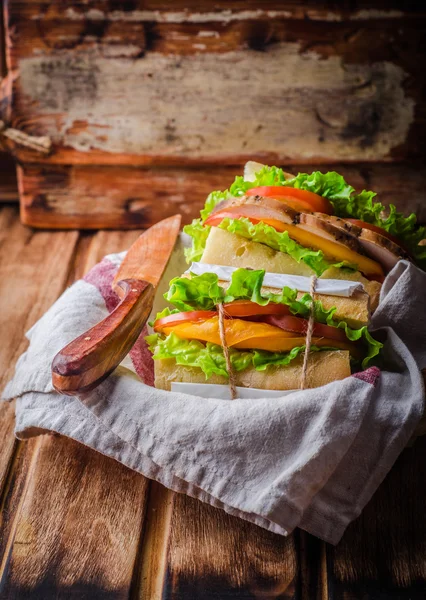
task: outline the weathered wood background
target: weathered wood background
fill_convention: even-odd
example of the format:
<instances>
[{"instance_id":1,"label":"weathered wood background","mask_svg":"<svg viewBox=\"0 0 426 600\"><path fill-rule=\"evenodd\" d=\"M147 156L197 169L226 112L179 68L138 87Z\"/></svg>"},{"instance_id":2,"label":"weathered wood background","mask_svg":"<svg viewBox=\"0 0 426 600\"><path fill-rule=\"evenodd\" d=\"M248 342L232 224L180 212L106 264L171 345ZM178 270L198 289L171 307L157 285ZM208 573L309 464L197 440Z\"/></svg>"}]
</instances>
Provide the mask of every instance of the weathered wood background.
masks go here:
<instances>
[{"instance_id":1,"label":"weathered wood background","mask_svg":"<svg viewBox=\"0 0 426 600\"><path fill-rule=\"evenodd\" d=\"M197 212L208 190L229 185L236 168L250 158L301 168L337 168L345 172L344 164L353 164L354 185L374 184L406 211L420 207L420 218L425 219L420 197L426 182L425 171L419 163L425 140L424 64L426 9L421 2L352 2L240 1L194 2L85 0L65 3L42 0L10 0L5 8L6 64L8 75L3 86L2 118L11 126L32 135L49 135L54 148L48 157L6 140L4 144L20 163L18 171L23 221L34 226L131 228L144 227L179 209L189 221ZM405 181L404 194L394 192L386 180L388 174L401 186Z\"/></svg>"}]
</instances>

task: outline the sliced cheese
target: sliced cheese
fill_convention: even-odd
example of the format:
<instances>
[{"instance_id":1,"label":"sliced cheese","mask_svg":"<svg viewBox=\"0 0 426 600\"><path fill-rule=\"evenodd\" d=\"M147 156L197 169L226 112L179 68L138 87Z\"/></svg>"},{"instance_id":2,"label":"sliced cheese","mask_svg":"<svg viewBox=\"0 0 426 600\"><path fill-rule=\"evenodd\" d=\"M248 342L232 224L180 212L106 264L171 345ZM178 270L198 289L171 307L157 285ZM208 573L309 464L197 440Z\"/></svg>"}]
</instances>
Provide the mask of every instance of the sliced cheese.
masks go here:
<instances>
[{"instance_id":1,"label":"sliced cheese","mask_svg":"<svg viewBox=\"0 0 426 600\"><path fill-rule=\"evenodd\" d=\"M227 319L224 321L225 335L228 346L232 347L237 345L242 348L241 344L248 343L250 344L249 340L260 338L274 340L281 340L293 337L293 339L295 334L284 331L277 327L266 323L245 321L241 319ZM216 316L201 322L185 322L163 328L161 331L167 335L173 332L180 337L184 339L195 339L216 344L221 345L221 340L219 330L218 316ZM254 348L253 344L245 347Z\"/></svg>"},{"instance_id":2,"label":"sliced cheese","mask_svg":"<svg viewBox=\"0 0 426 600\"><path fill-rule=\"evenodd\" d=\"M285 331L266 323L245 321L241 319L228 319L224 321L226 339L228 346L238 349L255 349L276 352L287 352L296 347L304 346L307 337ZM185 339L194 339L221 345L221 340L219 330L218 317L213 317L202 322L186 322L162 328L162 332L167 335L173 332L179 337ZM320 347L331 347L351 351L353 355L358 355L356 346L350 342L342 342L325 338L313 337L311 343Z\"/></svg>"},{"instance_id":3,"label":"sliced cheese","mask_svg":"<svg viewBox=\"0 0 426 600\"><path fill-rule=\"evenodd\" d=\"M338 261L345 261L357 265L359 270L366 275L373 276L383 277L384 273L380 264L375 261L352 250L344 245L325 238L303 229L300 226L288 224L282 224L281 230L288 232L290 237L305 247L317 249L321 250L326 257L332 258Z\"/></svg>"}]
</instances>

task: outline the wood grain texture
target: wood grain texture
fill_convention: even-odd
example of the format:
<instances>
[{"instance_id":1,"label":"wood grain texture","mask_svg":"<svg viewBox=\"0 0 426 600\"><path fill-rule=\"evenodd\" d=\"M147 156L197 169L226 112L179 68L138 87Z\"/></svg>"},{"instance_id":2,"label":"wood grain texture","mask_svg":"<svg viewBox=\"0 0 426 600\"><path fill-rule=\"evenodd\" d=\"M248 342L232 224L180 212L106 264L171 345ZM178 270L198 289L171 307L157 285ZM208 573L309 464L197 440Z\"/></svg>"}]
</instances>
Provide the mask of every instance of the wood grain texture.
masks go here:
<instances>
[{"instance_id":1,"label":"wood grain texture","mask_svg":"<svg viewBox=\"0 0 426 600\"><path fill-rule=\"evenodd\" d=\"M273 598L288 599L296 597L297 587L298 560L294 536L286 538L270 533L263 529L231 516L220 510L183 495L176 495L171 521L170 537L167 561L167 579L164 590L166 600L200 599L207 600L231 598Z\"/></svg>"},{"instance_id":2,"label":"wood grain texture","mask_svg":"<svg viewBox=\"0 0 426 600\"><path fill-rule=\"evenodd\" d=\"M43 436L39 441L27 474L30 480L14 530L14 538L7 557L7 580L0 598L54 598L58 597L99 598L127 598L144 512L144 501L147 483L144 478L119 464L68 439L55 436Z\"/></svg>"},{"instance_id":3,"label":"wood grain texture","mask_svg":"<svg viewBox=\"0 0 426 600\"><path fill-rule=\"evenodd\" d=\"M334 600L382 599L395 598L402 600L420 600L426 597L426 562L425 555L426 523L424 517L426 506L423 485L426 475L426 465L424 459L426 448L426 440L424 436L417 439L413 446L404 451L359 518L350 525L342 540L336 548L327 547L328 586L330 597Z\"/></svg>"},{"instance_id":4,"label":"wood grain texture","mask_svg":"<svg viewBox=\"0 0 426 600\"><path fill-rule=\"evenodd\" d=\"M182 214L183 223L187 223L197 216L208 194L214 189L226 189L238 174L242 173L242 166L198 169L184 168L150 169L121 166L110 167L102 166L25 165L18 168L21 196L21 215L23 222L36 227L67 228L140 228L147 227L168 216L178 213ZM390 165L386 164L326 165L301 164L296 167L285 166L295 172L310 172L318 168L323 171L336 169L357 189L374 189L384 204L394 203L403 213L415 212L420 222L426 222L426 204L423 199L426 186L426 171L421 164Z\"/></svg>"},{"instance_id":5,"label":"wood grain texture","mask_svg":"<svg viewBox=\"0 0 426 600\"><path fill-rule=\"evenodd\" d=\"M11 598L121 598L128 598L143 520L147 483L143 477L75 442L56 436L44 436L19 447L13 452L12 425L2 417L1 428L8 424L6 443L0 449L0 466L8 466L0 489L0 598ZM2 309L2 316L7 317L10 348L6 345L1 364L7 380L12 367L10 356L14 359L24 347L22 341L23 332L37 311L44 311L60 292L65 282L70 283L101 258L104 253L125 249L139 233L109 233L108 241L101 235L83 235L77 244L78 232L48 234L29 230L18 223L17 210L3 209L0 215L0 269L3 287L7 286L9 314ZM16 302L18 291L24 294L21 307Z\"/></svg>"},{"instance_id":6,"label":"wood grain texture","mask_svg":"<svg viewBox=\"0 0 426 600\"><path fill-rule=\"evenodd\" d=\"M88 162L140 164L214 162L223 164L261 156L275 162L294 161L390 160L418 156L425 131L421 84L422 64L419 60L426 19L424 12L394 11L361 4L359 10L334 10L325 2L304 10L292 3L280 8L276 2L257 7L253 4L215 5L166 8L167 4L132 2L123 10L106 2L64 4L12 0L6 12L6 21L9 71L15 74L10 96L12 123L28 133L49 135L55 144L53 155L46 160L66 164ZM37 161L37 154L10 147L22 161Z\"/></svg>"},{"instance_id":7,"label":"wood grain texture","mask_svg":"<svg viewBox=\"0 0 426 600\"><path fill-rule=\"evenodd\" d=\"M20 224L16 208L3 207L0 212L0 296L1 300L0 327L2 334L2 342L0 346L0 391L12 376L16 360L25 349L27 344L24 334L49 307L61 292L65 286L72 257L78 236L77 232L58 232L51 234L41 232L36 235L29 229ZM14 405L0 403L0 437L2 444L0 455L0 493L4 482L16 442L13 434L14 420Z\"/></svg>"}]
</instances>

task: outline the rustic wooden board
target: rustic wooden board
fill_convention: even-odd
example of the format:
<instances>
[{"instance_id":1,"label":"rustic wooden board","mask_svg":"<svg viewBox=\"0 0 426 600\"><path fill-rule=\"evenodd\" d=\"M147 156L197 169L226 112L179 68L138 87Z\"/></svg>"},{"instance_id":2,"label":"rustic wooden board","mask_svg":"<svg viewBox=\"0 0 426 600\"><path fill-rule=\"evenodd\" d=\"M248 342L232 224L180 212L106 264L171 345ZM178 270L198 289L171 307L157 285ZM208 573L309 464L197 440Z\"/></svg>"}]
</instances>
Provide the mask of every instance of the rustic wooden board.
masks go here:
<instances>
[{"instance_id":1,"label":"rustic wooden board","mask_svg":"<svg viewBox=\"0 0 426 600\"><path fill-rule=\"evenodd\" d=\"M140 475L64 437L46 436L39 440L26 476L30 479L13 532L14 538L7 557L7 582L0 597L9 598L54 598L59 597L100 598L127 598L144 514L147 481Z\"/></svg>"},{"instance_id":2,"label":"rustic wooden board","mask_svg":"<svg viewBox=\"0 0 426 600\"><path fill-rule=\"evenodd\" d=\"M207 600L231 598L274 598L287 599L299 597L298 564L297 547L294 535L287 538L272 534L263 529L229 515L222 511L180 494L173 494L158 484L153 484L154 493L148 507L148 519L154 517L142 548L142 564L139 576L138 599L169 600Z\"/></svg>"},{"instance_id":3,"label":"rustic wooden board","mask_svg":"<svg viewBox=\"0 0 426 600\"><path fill-rule=\"evenodd\" d=\"M1 301L0 327L2 334L2 342L0 346L0 391L12 376L16 360L25 349L27 343L23 335L54 301L64 288L78 235L76 232L61 232L49 233L41 232L36 235L29 229L20 225L16 208L2 208L0 212L0 295ZM15 444L13 433L13 405L0 403L0 437L2 444L0 455L0 494L5 480L9 463L12 457Z\"/></svg>"},{"instance_id":4,"label":"rustic wooden board","mask_svg":"<svg viewBox=\"0 0 426 600\"><path fill-rule=\"evenodd\" d=\"M205 6L136 1L121 5L104 1L67 4L14 0L7 5L5 18L11 91L9 97L11 124L32 135L48 134L54 142L54 152L47 162L127 164L187 164L240 162L255 155L276 162L320 162L393 160L419 155L424 131L424 104L421 100L422 63L418 55L425 29L426 13L383 7L383 2L351 3L351 11L322 1L305 8L291 2L240 3L207 2ZM37 155L11 147L23 162L38 161Z\"/></svg>"},{"instance_id":5,"label":"rustic wooden board","mask_svg":"<svg viewBox=\"0 0 426 600\"><path fill-rule=\"evenodd\" d=\"M0 545L0 598L50 598L76 596L80 598L128 598L143 520L148 482L144 478L121 465L74 442L58 436L44 436L12 452L11 405L2 405L8 409L1 422L2 427L8 426L6 442L1 448L0 461L4 473L0 493L1 518ZM83 235L77 247L78 233L35 233L19 224L16 211L3 208L0 232L7 235L1 236L0 282L8 286L10 314L3 313L9 325L8 343L1 356L2 371L8 365L4 378L8 380L17 355L23 350L22 337L27 325L43 312L59 293L66 283L79 276L106 252L120 250L128 246L139 232L110 234L108 241ZM18 292L23 295L22 307L15 302Z\"/></svg>"},{"instance_id":6,"label":"rustic wooden board","mask_svg":"<svg viewBox=\"0 0 426 600\"><path fill-rule=\"evenodd\" d=\"M426 436L417 439L413 446L405 450L399 458L391 471L359 518L351 524L337 548L327 547L328 585L329 598L334 600L367 599L384 600L388 598L396 598L400 600L423 600L426 596L426 567L425 546L426 534L424 482L426 477L426 464L424 458L426 450Z\"/></svg>"},{"instance_id":7,"label":"rustic wooden board","mask_svg":"<svg viewBox=\"0 0 426 600\"><path fill-rule=\"evenodd\" d=\"M186 169L182 168L154 169L120 166L22 165L18 170L21 193L21 215L24 222L36 227L68 228L72 227L89 228L137 228L149 226L161 219L176 213L181 213L186 224L196 217L208 193L215 189L226 189L237 174L242 173L242 166L232 167ZM393 203L402 211L408 214L413 211L418 215L419 221L426 222L426 205L424 201L424 191L426 187L426 170L420 166L412 165L365 164L361 165L320 165L305 164L296 166L287 166L286 170L310 172L318 167L323 171L334 169L342 173L353 186L360 190L364 188L376 190L384 204Z\"/></svg>"}]
</instances>

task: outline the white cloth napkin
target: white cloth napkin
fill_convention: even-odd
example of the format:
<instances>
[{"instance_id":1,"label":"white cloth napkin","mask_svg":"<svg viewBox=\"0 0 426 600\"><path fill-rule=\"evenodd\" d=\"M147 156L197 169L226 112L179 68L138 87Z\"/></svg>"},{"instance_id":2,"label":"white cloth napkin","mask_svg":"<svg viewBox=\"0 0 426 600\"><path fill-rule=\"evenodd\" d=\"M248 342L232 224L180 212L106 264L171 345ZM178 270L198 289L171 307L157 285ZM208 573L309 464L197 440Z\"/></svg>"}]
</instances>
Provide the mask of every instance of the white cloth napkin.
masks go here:
<instances>
[{"instance_id":1,"label":"white cloth napkin","mask_svg":"<svg viewBox=\"0 0 426 600\"><path fill-rule=\"evenodd\" d=\"M332 544L338 542L347 526L362 510L410 438L423 411L424 388L420 369L426 367L426 318L422 290L426 289L426 274L402 260L387 278L382 291L381 302L373 320L373 328L380 328L388 338L384 349L390 370L371 369L320 388L294 392L274 398L239 399L232 401L153 389L152 360L141 335L127 360L96 390L79 398L65 397L55 392L51 384L50 367L53 357L64 345L106 316L119 300L111 290L111 281L123 255L110 255L92 269L87 276L70 287L28 333L29 348L19 359L14 377L5 390L4 399L16 398L16 435L23 440L50 430L71 437L117 460L174 490L185 493L279 534L286 535L298 526ZM160 287L165 290L169 279L186 270L179 243ZM162 305L159 294L155 309Z\"/></svg>"}]
</instances>

